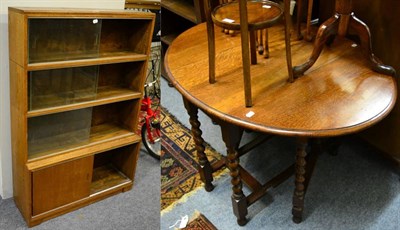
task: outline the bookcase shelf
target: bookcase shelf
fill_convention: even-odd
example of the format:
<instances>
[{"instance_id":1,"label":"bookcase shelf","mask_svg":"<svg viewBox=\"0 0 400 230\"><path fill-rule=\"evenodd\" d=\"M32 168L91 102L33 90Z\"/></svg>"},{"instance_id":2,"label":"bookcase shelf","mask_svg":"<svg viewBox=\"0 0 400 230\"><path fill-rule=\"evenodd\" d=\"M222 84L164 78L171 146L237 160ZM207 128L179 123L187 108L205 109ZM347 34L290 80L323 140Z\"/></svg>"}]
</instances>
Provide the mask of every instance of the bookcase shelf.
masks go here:
<instances>
[{"instance_id":1,"label":"bookcase shelf","mask_svg":"<svg viewBox=\"0 0 400 230\"><path fill-rule=\"evenodd\" d=\"M92 155L106 148L114 148L134 143L140 142L140 136L134 133L111 124L104 124L94 127L92 127L90 137L86 141L68 145L70 146L56 148L46 151L35 153L28 157L28 161L27 165L28 169L33 171L66 161Z\"/></svg>"},{"instance_id":2,"label":"bookcase shelf","mask_svg":"<svg viewBox=\"0 0 400 230\"><path fill-rule=\"evenodd\" d=\"M82 59L62 60L59 58L54 57L52 61L32 63L28 64L27 70L30 71L39 70L54 69L68 67L90 66L96 64L107 64L127 62L142 61L147 61L147 55L134 53L135 52L116 52L112 53L108 52L106 53L99 54L99 56L95 58ZM74 56L75 59L78 55ZM79 55L82 56L84 55Z\"/></svg>"},{"instance_id":3,"label":"bookcase shelf","mask_svg":"<svg viewBox=\"0 0 400 230\"><path fill-rule=\"evenodd\" d=\"M150 50L155 18L154 13L148 13L119 10L56 9L44 8L9 8L10 94L11 99L13 176L15 201L25 220L30 227L49 219L115 194L132 188L134 181L137 160L141 139L136 133L141 102Z\"/></svg>"},{"instance_id":4,"label":"bookcase shelf","mask_svg":"<svg viewBox=\"0 0 400 230\"><path fill-rule=\"evenodd\" d=\"M76 103L59 106L28 111L28 118L33 117L56 113L62 112L84 108L90 107L122 101L134 99L138 99L142 97L142 93L128 89L109 86L99 87L98 89L96 97L94 100L88 101L79 102L79 98L75 99ZM57 104L56 98L49 98L48 104Z\"/></svg>"}]
</instances>

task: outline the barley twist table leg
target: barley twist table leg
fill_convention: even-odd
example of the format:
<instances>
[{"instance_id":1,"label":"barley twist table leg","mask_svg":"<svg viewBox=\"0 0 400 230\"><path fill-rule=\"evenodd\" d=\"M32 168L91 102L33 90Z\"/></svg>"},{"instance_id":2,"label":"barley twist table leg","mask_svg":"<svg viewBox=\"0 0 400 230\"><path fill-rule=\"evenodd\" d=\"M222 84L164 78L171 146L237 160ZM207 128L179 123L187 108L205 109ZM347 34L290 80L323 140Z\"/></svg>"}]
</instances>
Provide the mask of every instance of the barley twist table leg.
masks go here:
<instances>
[{"instance_id":1,"label":"barley twist table leg","mask_svg":"<svg viewBox=\"0 0 400 230\"><path fill-rule=\"evenodd\" d=\"M292 210L293 218L293 222L298 223L302 222L302 215L304 207L305 185L304 183L306 178L305 179L306 169L306 158L307 152L306 154L307 139L305 138L301 138L298 140L296 154L295 179L295 189L293 197L293 206Z\"/></svg>"},{"instance_id":2,"label":"barley twist table leg","mask_svg":"<svg viewBox=\"0 0 400 230\"><path fill-rule=\"evenodd\" d=\"M192 127L191 130L196 147L196 151L199 162L200 167L198 168L201 180L204 182L206 191L211 191L215 188L212 183L213 179L212 172L213 174L213 170L209 161L205 153L204 140L202 137L202 132L200 129L200 123L198 119L198 108L194 105L185 99L183 99L185 107L188 113L190 118L189 120Z\"/></svg>"},{"instance_id":3,"label":"barley twist table leg","mask_svg":"<svg viewBox=\"0 0 400 230\"><path fill-rule=\"evenodd\" d=\"M231 195L233 211L237 219L237 223L242 226L246 224L247 222L246 216L248 212L247 209L247 200L242 190L242 181L240 176L239 165L239 160L238 149L243 131L243 129L228 123L220 122L222 136L227 148L227 161L226 163L230 171L231 180L232 188L232 197Z\"/></svg>"}]
</instances>

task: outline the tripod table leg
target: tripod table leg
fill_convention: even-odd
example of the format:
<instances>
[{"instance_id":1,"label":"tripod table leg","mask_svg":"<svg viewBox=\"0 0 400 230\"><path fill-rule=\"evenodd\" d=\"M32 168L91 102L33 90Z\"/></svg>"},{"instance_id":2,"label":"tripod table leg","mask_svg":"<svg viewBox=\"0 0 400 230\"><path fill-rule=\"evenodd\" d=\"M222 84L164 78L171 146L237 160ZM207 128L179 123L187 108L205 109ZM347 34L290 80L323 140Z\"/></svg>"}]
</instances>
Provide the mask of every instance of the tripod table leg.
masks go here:
<instances>
[{"instance_id":1,"label":"tripod table leg","mask_svg":"<svg viewBox=\"0 0 400 230\"><path fill-rule=\"evenodd\" d=\"M374 71L384 74L396 77L396 72L394 68L383 64L376 58L372 52L371 35L368 27L365 23L360 20L353 13L351 14L350 23L350 28L354 30L359 37L360 39L362 51L369 61L369 64Z\"/></svg>"},{"instance_id":2,"label":"tripod table leg","mask_svg":"<svg viewBox=\"0 0 400 230\"><path fill-rule=\"evenodd\" d=\"M327 39L336 34L337 34L339 21L339 16L335 15L322 24L319 28L315 39L313 52L307 62L304 63L300 65L293 68L294 76L295 78L300 76L304 74L304 72L308 70L315 63L322 51Z\"/></svg>"}]
</instances>

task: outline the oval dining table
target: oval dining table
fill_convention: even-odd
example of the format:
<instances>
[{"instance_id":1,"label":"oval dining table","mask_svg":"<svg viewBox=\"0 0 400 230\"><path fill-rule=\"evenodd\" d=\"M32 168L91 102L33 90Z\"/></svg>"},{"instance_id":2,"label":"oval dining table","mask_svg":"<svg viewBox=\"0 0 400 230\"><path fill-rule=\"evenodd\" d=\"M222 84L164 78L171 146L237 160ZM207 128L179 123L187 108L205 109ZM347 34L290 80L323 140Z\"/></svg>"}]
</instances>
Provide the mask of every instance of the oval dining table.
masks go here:
<instances>
[{"instance_id":1,"label":"oval dining table","mask_svg":"<svg viewBox=\"0 0 400 230\"><path fill-rule=\"evenodd\" d=\"M284 41L284 26L275 26L269 29L270 58L261 60L251 68L253 107L246 107L244 101L243 79L240 36L230 36L221 32L219 28L215 28L216 66L215 83L209 84L208 70L207 28L204 22L189 29L176 38L168 49L164 61L164 66L169 79L182 96L185 107L189 115L199 161L199 173L207 191L213 190L212 173L223 165L229 167L232 186L232 198L233 211L240 226L246 224L247 208L265 194L270 187L274 187L295 173L295 178L292 213L294 222L301 223L304 206L304 198L316 159L318 148L312 146L312 150L308 151L307 145L333 137L338 137L364 130L382 120L393 109L397 95L396 78L375 72L369 68L359 46L348 39L336 39L330 46L325 48L315 64L307 72L292 83L288 82ZM262 185L240 166L239 157L247 150L257 145L252 143L239 149L239 143L244 130L250 130L271 135L290 136L297 139L297 148L294 152L295 163L276 177ZM199 109L211 117L221 128L222 138L226 145L227 151L226 159L212 166L204 153L204 142L197 115ZM306 61L313 49L313 44L305 41L291 40L292 60L294 65L300 64ZM241 189L243 181L252 189L252 193L246 197Z\"/></svg>"}]
</instances>

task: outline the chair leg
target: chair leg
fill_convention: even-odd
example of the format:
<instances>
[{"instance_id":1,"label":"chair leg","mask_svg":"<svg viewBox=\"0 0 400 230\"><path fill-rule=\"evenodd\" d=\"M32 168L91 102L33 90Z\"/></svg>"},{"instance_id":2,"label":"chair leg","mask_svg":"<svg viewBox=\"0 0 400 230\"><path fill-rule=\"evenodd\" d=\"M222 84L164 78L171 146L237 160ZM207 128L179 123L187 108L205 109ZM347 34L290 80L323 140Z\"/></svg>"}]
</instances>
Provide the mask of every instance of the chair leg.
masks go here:
<instances>
[{"instance_id":1,"label":"chair leg","mask_svg":"<svg viewBox=\"0 0 400 230\"><path fill-rule=\"evenodd\" d=\"M247 1L239 1L240 23L241 40L243 71L244 82L245 102L245 106L247 107L251 107L252 105L251 78L250 77L250 63L249 56L250 58L249 47L249 37L247 10Z\"/></svg>"},{"instance_id":2,"label":"chair leg","mask_svg":"<svg viewBox=\"0 0 400 230\"><path fill-rule=\"evenodd\" d=\"M298 0L297 3L297 15L296 24L297 40L302 40L303 38L303 36L301 32L301 28L302 12L303 4L303 0Z\"/></svg>"},{"instance_id":3,"label":"chair leg","mask_svg":"<svg viewBox=\"0 0 400 230\"><path fill-rule=\"evenodd\" d=\"M264 47L264 58L269 58L269 42L268 44L269 39L268 28L263 30L262 29L262 34L263 32L265 33L264 36L265 39L264 44L265 44Z\"/></svg>"},{"instance_id":4,"label":"chair leg","mask_svg":"<svg viewBox=\"0 0 400 230\"><path fill-rule=\"evenodd\" d=\"M256 52L257 54L256 45L256 35L257 31L255 30L251 30L253 31L249 31L250 37L250 49L251 59L251 63L252 65L256 65L257 63L257 57Z\"/></svg>"},{"instance_id":5,"label":"chair leg","mask_svg":"<svg viewBox=\"0 0 400 230\"><path fill-rule=\"evenodd\" d=\"M308 0L307 18L306 25L306 32L305 39L306 41L310 41L312 40L311 29L311 18L312 14L313 0Z\"/></svg>"},{"instance_id":6,"label":"chair leg","mask_svg":"<svg viewBox=\"0 0 400 230\"><path fill-rule=\"evenodd\" d=\"M257 30L257 50L260 55L262 55L264 52L264 46L263 41L264 43L263 36L263 30Z\"/></svg>"},{"instance_id":7,"label":"chair leg","mask_svg":"<svg viewBox=\"0 0 400 230\"><path fill-rule=\"evenodd\" d=\"M211 84L215 83L215 58L216 54L215 49L215 38L214 23L212 22L211 15L211 6L209 0L205 0L204 3L205 12L206 16L207 32L208 43L209 69L209 83Z\"/></svg>"},{"instance_id":8,"label":"chair leg","mask_svg":"<svg viewBox=\"0 0 400 230\"><path fill-rule=\"evenodd\" d=\"M292 64L291 46L290 39L290 26L289 28L290 20L290 12L289 14L290 8L290 0L284 0L284 13L285 37L285 42L286 60L288 72L288 82L293 82L294 80L294 74Z\"/></svg>"}]
</instances>

